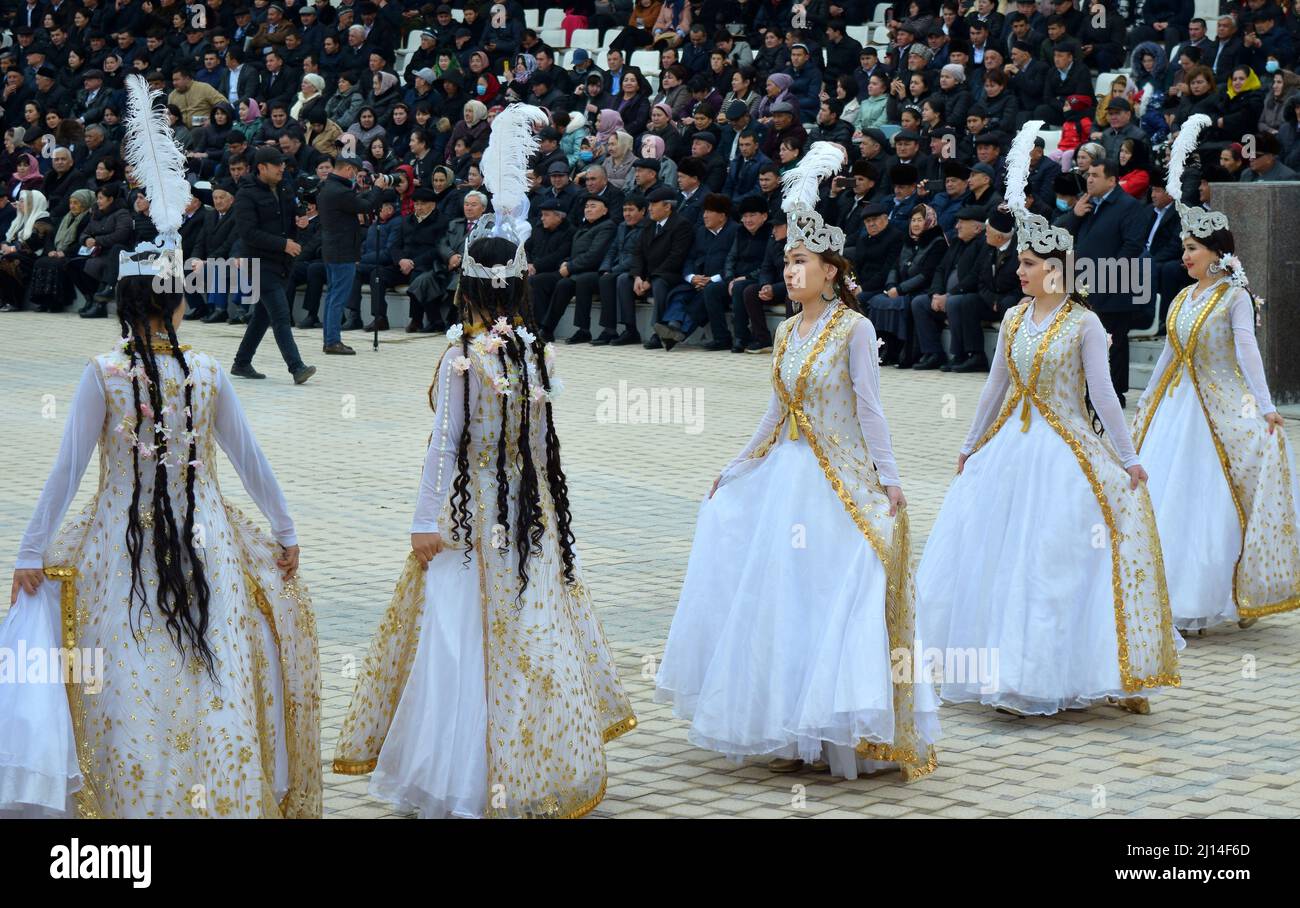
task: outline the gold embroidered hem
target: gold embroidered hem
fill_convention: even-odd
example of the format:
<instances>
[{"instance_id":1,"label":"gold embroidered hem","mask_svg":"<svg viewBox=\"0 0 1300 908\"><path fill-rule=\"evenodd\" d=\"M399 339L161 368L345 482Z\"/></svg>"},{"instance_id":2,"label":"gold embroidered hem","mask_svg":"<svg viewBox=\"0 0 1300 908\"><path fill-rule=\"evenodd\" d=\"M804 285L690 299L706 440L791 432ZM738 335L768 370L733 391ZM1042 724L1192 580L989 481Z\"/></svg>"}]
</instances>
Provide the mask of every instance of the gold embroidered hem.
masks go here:
<instances>
[{"instance_id":1,"label":"gold embroidered hem","mask_svg":"<svg viewBox=\"0 0 1300 908\"><path fill-rule=\"evenodd\" d=\"M1135 421L1135 443L1140 452L1162 404L1175 393L1184 371L1193 387L1233 504L1240 532L1240 543L1232 568L1232 597L1239 616L1245 620L1300 609L1300 529L1296 525L1297 504L1293 493L1291 452L1284 432L1269 433L1239 366L1229 305L1237 291L1225 282L1213 290L1197 310L1192 286L1183 289L1171 304L1167 319L1167 338L1174 355L1152 394L1145 396ZM1180 456L1197 457L1199 452L1190 451Z\"/></svg>"},{"instance_id":2,"label":"gold embroidered hem","mask_svg":"<svg viewBox=\"0 0 1300 908\"><path fill-rule=\"evenodd\" d=\"M1004 350L1011 386L998 417L973 448L972 456L1001 431L1018 404L1022 407L1020 432L1029 431L1031 405L1071 451L1096 500L1107 532L1111 557L1111 583L1120 677L1125 692L1180 684L1164 568L1152 506L1145 485L1134 491L1128 488L1129 478L1112 449L1090 431L1082 405L1087 387L1082 365L1081 326L1088 313L1070 300L1064 302L1045 331L1021 333L1032 304L1022 303L1009 317ZM1116 502L1121 502L1122 517L1116 513ZM1027 381L1021 371L1029 364ZM1038 387L1046 372L1047 384Z\"/></svg>"}]
</instances>

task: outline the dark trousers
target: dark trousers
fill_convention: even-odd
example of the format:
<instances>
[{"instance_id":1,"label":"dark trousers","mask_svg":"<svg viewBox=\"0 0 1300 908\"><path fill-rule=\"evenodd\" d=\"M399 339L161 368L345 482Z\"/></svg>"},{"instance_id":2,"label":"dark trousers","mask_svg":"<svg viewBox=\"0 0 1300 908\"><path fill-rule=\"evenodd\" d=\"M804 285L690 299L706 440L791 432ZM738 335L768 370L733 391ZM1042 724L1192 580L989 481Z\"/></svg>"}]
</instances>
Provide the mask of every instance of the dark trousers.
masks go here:
<instances>
[{"instance_id":1,"label":"dark trousers","mask_svg":"<svg viewBox=\"0 0 1300 908\"><path fill-rule=\"evenodd\" d=\"M599 323L603 332L616 332L618 323L619 301L618 281L622 275L615 272L601 273L598 280L599 294L601 306Z\"/></svg>"},{"instance_id":2,"label":"dark trousers","mask_svg":"<svg viewBox=\"0 0 1300 908\"><path fill-rule=\"evenodd\" d=\"M913 331L922 355L944 355L941 340L941 332L948 319L947 312L935 312L931 306L932 294L926 293L913 296L910 302L912 314Z\"/></svg>"},{"instance_id":3,"label":"dark trousers","mask_svg":"<svg viewBox=\"0 0 1300 908\"><path fill-rule=\"evenodd\" d=\"M544 331L553 332L563 314L563 307L554 312L551 303L555 290L562 278L557 272L539 272L528 278L530 293L534 314L542 316L540 326Z\"/></svg>"},{"instance_id":4,"label":"dark trousers","mask_svg":"<svg viewBox=\"0 0 1300 908\"><path fill-rule=\"evenodd\" d=\"M773 339L767 324L765 306L773 304L784 305L786 318L794 315L784 284L773 284L773 299L769 302L760 299L758 295L762 285L756 281L743 288L743 300L747 321L753 340L763 346L769 346Z\"/></svg>"},{"instance_id":5,"label":"dark trousers","mask_svg":"<svg viewBox=\"0 0 1300 908\"><path fill-rule=\"evenodd\" d=\"M273 273L267 268L262 268L260 296L254 305L246 330L235 357L234 364L238 366L249 366L268 328L272 331L276 343L290 373L297 373L304 365L292 334L289 303L286 291L289 275Z\"/></svg>"},{"instance_id":6,"label":"dark trousers","mask_svg":"<svg viewBox=\"0 0 1300 908\"><path fill-rule=\"evenodd\" d=\"M743 347L749 344L755 339L755 332L751 329L750 318L745 305L745 296L747 288L758 283L754 280L743 278L736 280L730 294L730 305L732 316L732 324L734 341Z\"/></svg>"},{"instance_id":7,"label":"dark trousers","mask_svg":"<svg viewBox=\"0 0 1300 908\"><path fill-rule=\"evenodd\" d=\"M649 46L653 39L653 33L647 29L631 27L626 27L614 41L611 45L611 49L618 49L630 60L631 52Z\"/></svg>"},{"instance_id":8,"label":"dark trousers","mask_svg":"<svg viewBox=\"0 0 1300 908\"><path fill-rule=\"evenodd\" d=\"M995 320L999 317L997 311L977 293L949 295L946 306L950 330L950 352L954 362L959 362L972 355L984 355L984 339L982 321Z\"/></svg>"},{"instance_id":9,"label":"dark trousers","mask_svg":"<svg viewBox=\"0 0 1300 908\"><path fill-rule=\"evenodd\" d=\"M305 315L309 317L314 316L319 319L320 313L320 307L326 280L325 264L321 261L300 261L295 262L291 277L291 285L295 291L300 284L305 284L304 305Z\"/></svg>"},{"instance_id":10,"label":"dark trousers","mask_svg":"<svg viewBox=\"0 0 1300 908\"><path fill-rule=\"evenodd\" d=\"M625 273L619 275L617 279L618 319L633 333L637 332L635 309L636 296L634 288L635 275ZM652 323L661 321L667 304L668 296L673 287L667 280L657 277L651 279L651 294L653 301L653 312Z\"/></svg>"},{"instance_id":11,"label":"dark trousers","mask_svg":"<svg viewBox=\"0 0 1300 908\"><path fill-rule=\"evenodd\" d=\"M93 295L101 288L101 282L86 272L86 265L92 261L91 256L69 258L66 275L72 286L81 291L89 303Z\"/></svg>"},{"instance_id":12,"label":"dark trousers","mask_svg":"<svg viewBox=\"0 0 1300 908\"><path fill-rule=\"evenodd\" d=\"M361 263L356 266L356 272L346 307L349 312L359 313L361 304L361 287L369 283L371 298L371 318L387 317L386 289L391 285L387 279L387 271L396 270L387 265L368 263Z\"/></svg>"},{"instance_id":13,"label":"dark trousers","mask_svg":"<svg viewBox=\"0 0 1300 908\"><path fill-rule=\"evenodd\" d=\"M571 300L575 302L573 322L576 330L590 330L593 297L597 292L602 275L598 272L582 272L560 279L555 286L543 324L553 331Z\"/></svg>"},{"instance_id":14,"label":"dark trousers","mask_svg":"<svg viewBox=\"0 0 1300 908\"><path fill-rule=\"evenodd\" d=\"M1109 361L1111 378L1116 392L1122 401L1129 387L1129 362L1130 356L1128 332L1132 324L1133 314L1128 309L1112 312L1097 312L1098 316L1103 326L1111 337L1111 344L1109 352Z\"/></svg>"},{"instance_id":15,"label":"dark trousers","mask_svg":"<svg viewBox=\"0 0 1300 908\"><path fill-rule=\"evenodd\" d=\"M693 319L697 325L702 325L707 320L710 327L713 342L731 345L732 335L728 328L726 318L729 303L726 282L714 282L693 293L692 309Z\"/></svg>"}]
</instances>

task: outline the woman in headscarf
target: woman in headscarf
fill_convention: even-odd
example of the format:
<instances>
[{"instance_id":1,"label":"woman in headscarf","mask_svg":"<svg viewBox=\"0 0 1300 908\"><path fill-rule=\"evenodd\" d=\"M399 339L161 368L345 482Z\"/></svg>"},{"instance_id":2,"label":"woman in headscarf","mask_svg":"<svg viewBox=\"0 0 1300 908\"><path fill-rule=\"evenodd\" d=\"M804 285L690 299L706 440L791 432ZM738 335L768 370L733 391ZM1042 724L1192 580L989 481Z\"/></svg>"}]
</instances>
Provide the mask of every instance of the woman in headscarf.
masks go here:
<instances>
[{"instance_id":1,"label":"woman in headscarf","mask_svg":"<svg viewBox=\"0 0 1300 908\"><path fill-rule=\"evenodd\" d=\"M633 152L633 138L626 130L618 130L606 147L606 153L602 161L610 183L621 190L626 190L629 185L636 156Z\"/></svg>"},{"instance_id":2,"label":"woman in headscarf","mask_svg":"<svg viewBox=\"0 0 1300 908\"><path fill-rule=\"evenodd\" d=\"M522 99L526 97L529 78L537 68L536 58L532 54L520 53L515 56L511 76L510 88L517 97Z\"/></svg>"},{"instance_id":3,"label":"woman in headscarf","mask_svg":"<svg viewBox=\"0 0 1300 908\"><path fill-rule=\"evenodd\" d=\"M1282 69L1272 74L1271 89L1267 92L1259 122L1259 131L1279 135L1286 120L1286 111L1291 105L1290 101L1300 87L1300 76L1289 70Z\"/></svg>"},{"instance_id":4,"label":"woman in headscarf","mask_svg":"<svg viewBox=\"0 0 1300 908\"><path fill-rule=\"evenodd\" d=\"M1128 138L1122 142L1118 153L1119 171L1119 185L1122 190L1139 201L1144 201L1150 185L1151 175L1151 167L1149 153L1145 141Z\"/></svg>"},{"instance_id":5,"label":"woman in headscarf","mask_svg":"<svg viewBox=\"0 0 1300 908\"><path fill-rule=\"evenodd\" d=\"M562 114L558 115L567 121L563 127L563 132L559 145L560 150L564 153L571 169L577 165L578 155L582 142L590 133L586 118L581 112L573 111L566 116Z\"/></svg>"},{"instance_id":6,"label":"woman in headscarf","mask_svg":"<svg viewBox=\"0 0 1300 908\"><path fill-rule=\"evenodd\" d=\"M490 131L490 125L487 119L487 109L485 104L478 100L470 100L465 103L463 110L463 117L455 124L448 142L446 159L450 161L455 155L454 147L457 139L464 139L468 150L481 152L486 148Z\"/></svg>"},{"instance_id":7,"label":"woman in headscarf","mask_svg":"<svg viewBox=\"0 0 1300 908\"><path fill-rule=\"evenodd\" d=\"M449 49L443 48L438 51L435 64L430 67L434 73L435 79L441 79L448 73L458 78L463 72L459 59Z\"/></svg>"},{"instance_id":8,"label":"woman in headscarf","mask_svg":"<svg viewBox=\"0 0 1300 908\"><path fill-rule=\"evenodd\" d=\"M1258 77L1250 66L1240 65L1233 69L1230 79L1225 89L1221 116L1214 120L1216 129L1211 131L1208 137L1210 141L1226 142L1241 141L1243 136L1254 134L1257 130L1264 103L1264 90Z\"/></svg>"},{"instance_id":9,"label":"woman in headscarf","mask_svg":"<svg viewBox=\"0 0 1300 908\"><path fill-rule=\"evenodd\" d=\"M451 168L445 165L439 165L433 168L430 178L430 185L435 197L434 227L433 232L440 235L445 229L447 222L457 215L453 213L451 203L456 191L455 180L455 175Z\"/></svg>"},{"instance_id":10,"label":"woman in headscarf","mask_svg":"<svg viewBox=\"0 0 1300 908\"><path fill-rule=\"evenodd\" d=\"M500 83L491 69L490 58L486 52L479 50L472 53L469 60L469 77L473 82L474 97L486 106L491 105L500 91Z\"/></svg>"},{"instance_id":11,"label":"woman in headscarf","mask_svg":"<svg viewBox=\"0 0 1300 908\"><path fill-rule=\"evenodd\" d=\"M597 151L598 156L609 154L609 147L614 140L617 133L625 128L621 115L615 110L601 110L597 116L594 136L596 149L604 149Z\"/></svg>"},{"instance_id":12,"label":"woman in headscarf","mask_svg":"<svg viewBox=\"0 0 1300 908\"><path fill-rule=\"evenodd\" d=\"M377 136L382 136L386 134L384 127L380 124L374 107L367 105L362 107L358 114L356 121L347 129L347 133L354 136L358 148L363 149L368 145L370 140Z\"/></svg>"},{"instance_id":13,"label":"woman in headscarf","mask_svg":"<svg viewBox=\"0 0 1300 908\"><path fill-rule=\"evenodd\" d=\"M771 117L771 108L773 104L784 101L793 105L797 104L790 94L789 89L793 82L793 77L786 73L774 73L768 76L765 85L765 95L754 109L754 116L760 120Z\"/></svg>"},{"instance_id":14,"label":"woman in headscarf","mask_svg":"<svg viewBox=\"0 0 1300 908\"><path fill-rule=\"evenodd\" d=\"M394 107L388 119L384 124L391 149L398 158L407 158L409 147L409 137L415 125L411 109L405 101L399 101Z\"/></svg>"},{"instance_id":15,"label":"woman in headscarf","mask_svg":"<svg viewBox=\"0 0 1300 908\"><path fill-rule=\"evenodd\" d=\"M261 107L255 99L250 98L239 100L239 119L232 127L244 136L249 144L257 144L261 140L263 128Z\"/></svg>"},{"instance_id":16,"label":"woman in headscarf","mask_svg":"<svg viewBox=\"0 0 1300 908\"><path fill-rule=\"evenodd\" d=\"M213 107L208 123L194 133L191 142L191 149L186 155L192 168L200 179L207 179L214 175L228 144L228 140L234 129L234 111L229 103L223 101Z\"/></svg>"},{"instance_id":17,"label":"woman in headscarf","mask_svg":"<svg viewBox=\"0 0 1300 908\"><path fill-rule=\"evenodd\" d=\"M675 160L682 151L682 139L681 134L673 120L673 112L670 106L665 102L660 102L652 106L649 125L642 135L646 137L657 137L663 140L665 155Z\"/></svg>"},{"instance_id":18,"label":"woman in headscarf","mask_svg":"<svg viewBox=\"0 0 1300 908\"><path fill-rule=\"evenodd\" d=\"M9 182L8 193L11 199L16 199L20 190L39 190L43 188L44 178L40 171L39 164L35 156L29 153L22 153L17 158L13 174Z\"/></svg>"},{"instance_id":19,"label":"woman in headscarf","mask_svg":"<svg viewBox=\"0 0 1300 908\"><path fill-rule=\"evenodd\" d=\"M394 178L393 190L397 192L399 199L399 214L403 216L410 215L414 211L413 200L413 195L415 188L415 177L414 168L409 164L402 163L393 168L391 173Z\"/></svg>"},{"instance_id":20,"label":"woman in headscarf","mask_svg":"<svg viewBox=\"0 0 1300 908\"><path fill-rule=\"evenodd\" d=\"M30 301L42 312L58 312L72 302L71 284L65 280L65 268L69 259L74 256L79 246L79 233L87 218L94 201L94 193L89 189L78 189L69 196L68 211L61 220L45 253L33 259L30 277Z\"/></svg>"},{"instance_id":21,"label":"woman in headscarf","mask_svg":"<svg viewBox=\"0 0 1300 908\"><path fill-rule=\"evenodd\" d=\"M385 120L401 97L398 88L399 80L392 72L381 71L374 74L373 79L373 89L370 104L374 111L377 121Z\"/></svg>"},{"instance_id":22,"label":"woman in headscarf","mask_svg":"<svg viewBox=\"0 0 1300 908\"><path fill-rule=\"evenodd\" d=\"M640 157L659 160L659 177L661 182L670 187L677 187L677 165L674 159L666 153L666 145L662 137L648 133L641 137Z\"/></svg>"},{"instance_id":23,"label":"woman in headscarf","mask_svg":"<svg viewBox=\"0 0 1300 908\"><path fill-rule=\"evenodd\" d=\"M325 81L323 77L314 73L307 73L302 79L300 92L290 110L290 116L302 123L305 118L307 111L316 107L324 108L325 101L324 96Z\"/></svg>"},{"instance_id":24,"label":"woman in headscarf","mask_svg":"<svg viewBox=\"0 0 1300 908\"><path fill-rule=\"evenodd\" d=\"M45 196L38 190L23 189L20 193L17 203L17 214L6 232L0 248L0 311L9 312L22 310L26 299L28 282L34 261L45 253L55 230L48 217L48 205Z\"/></svg>"}]
</instances>

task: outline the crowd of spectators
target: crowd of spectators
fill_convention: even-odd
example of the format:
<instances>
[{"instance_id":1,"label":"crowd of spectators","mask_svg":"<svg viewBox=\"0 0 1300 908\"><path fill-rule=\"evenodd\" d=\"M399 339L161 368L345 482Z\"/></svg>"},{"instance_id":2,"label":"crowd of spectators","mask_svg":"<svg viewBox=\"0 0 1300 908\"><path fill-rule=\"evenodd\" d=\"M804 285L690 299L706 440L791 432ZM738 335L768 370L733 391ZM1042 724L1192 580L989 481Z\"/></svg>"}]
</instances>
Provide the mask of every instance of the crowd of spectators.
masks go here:
<instances>
[{"instance_id":1,"label":"crowd of spectators","mask_svg":"<svg viewBox=\"0 0 1300 908\"><path fill-rule=\"evenodd\" d=\"M559 30L533 28L518 2L440 5L400 0L213 0L188 6L178 0L4 0L9 42L0 54L4 140L0 169L11 177L0 207L0 301L5 309L63 309L83 294L82 316L105 316L116 271L116 251L151 236L146 200L120 158L125 74L140 73L165 94L169 119L187 155L194 192L184 231L187 258L237 258L242 244L230 216L235 199L255 182L254 152L270 143L288 160L281 190L294 193L298 217L292 281L304 291L301 328L318 328L327 280L315 195L341 156L361 161L360 189L380 173L390 177L366 219L343 329L388 330L388 297L409 297L408 332L443 330L448 324L465 237L492 205L479 166L495 113L516 100L542 106L551 118L531 167L530 279L534 309L548 337L573 305L572 342L670 348L707 325L709 350L760 353L771 349L768 315L790 313L782 280L780 180L816 141L836 142L846 150L845 170L824 186L821 213L846 232L860 303L882 335L884 361L911 368L987 369L981 327L1018 300L1013 224L1003 209L1005 153L1019 125L1032 118L1049 124L1034 153L1029 189L1030 207L1082 235L1116 209L1126 215L1108 254L1150 258L1162 298L1181 286L1177 215L1163 185L1169 143L1193 113L1211 118L1184 193L1211 205L1214 182L1297 179L1300 9L1262 0L1226 3L1219 19L1196 18L1191 0L909 0L590 0L566 5ZM248 318L237 293L191 299L190 317L210 322ZM655 334L642 338L634 316L638 300L652 301ZM362 289L369 289L371 318L362 324ZM599 40L568 47L576 29ZM1122 335L1141 313L1108 325Z\"/></svg>"}]
</instances>

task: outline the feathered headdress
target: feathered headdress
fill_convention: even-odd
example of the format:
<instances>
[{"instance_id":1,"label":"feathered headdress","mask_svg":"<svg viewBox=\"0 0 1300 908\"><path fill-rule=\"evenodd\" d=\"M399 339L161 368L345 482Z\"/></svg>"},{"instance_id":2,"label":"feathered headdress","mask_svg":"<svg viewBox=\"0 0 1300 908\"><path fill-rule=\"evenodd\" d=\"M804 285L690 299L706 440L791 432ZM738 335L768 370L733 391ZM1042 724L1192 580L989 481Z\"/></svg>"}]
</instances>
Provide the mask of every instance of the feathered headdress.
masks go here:
<instances>
[{"instance_id":1,"label":"feathered headdress","mask_svg":"<svg viewBox=\"0 0 1300 908\"><path fill-rule=\"evenodd\" d=\"M829 250L842 255L845 242L844 230L826 224L815 208L819 200L819 185L822 180L839 172L847 159L841 146L825 140L813 143L801 162L782 177L782 207L787 215L787 250L801 244L813 253L820 253Z\"/></svg>"},{"instance_id":2,"label":"feathered headdress","mask_svg":"<svg viewBox=\"0 0 1300 908\"><path fill-rule=\"evenodd\" d=\"M528 271L524 245L530 234L527 170L529 161L540 145L535 130L550 123L546 113L536 106L516 103L499 112L492 122L488 145L483 155L480 167L486 187L491 194L494 211L483 216L466 239L462 262L462 274L492 280L494 286L503 287L508 277L521 277ZM517 245L514 259L510 264L487 267L476 262L468 251L472 243L485 236L505 237Z\"/></svg>"},{"instance_id":3,"label":"feathered headdress","mask_svg":"<svg viewBox=\"0 0 1300 908\"><path fill-rule=\"evenodd\" d=\"M162 91L152 91L144 77L133 74L126 77L127 107L123 145L125 162L132 170L150 203L149 216L159 232L157 243L140 243L134 251L120 253L119 276L136 274L155 275L171 266L179 274L180 229L192 192L186 177L186 160L183 150L177 145L167 119L167 112L164 106L154 104L155 99L163 96ZM160 258L172 265L159 263Z\"/></svg>"},{"instance_id":4,"label":"feathered headdress","mask_svg":"<svg viewBox=\"0 0 1300 908\"><path fill-rule=\"evenodd\" d=\"M1040 119L1026 122L1017 134L1007 155L1007 168L1005 200L1015 219L1017 230L1017 251L1022 252L1028 249L1039 255L1044 255L1054 252L1069 252L1073 247L1073 237L1065 229L1053 226L1043 217L1028 210L1025 192L1030 168L1032 147L1043 123Z\"/></svg>"},{"instance_id":5,"label":"feathered headdress","mask_svg":"<svg viewBox=\"0 0 1300 908\"><path fill-rule=\"evenodd\" d=\"M1185 205L1182 200L1182 189L1184 168L1187 159L1197 146L1200 134L1205 127L1211 124L1211 119L1206 114L1195 114L1185 121L1170 150L1166 186L1166 192L1172 197L1181 222L1181 236L1184 240L1189 236L1207 238L1215 232L1229 227L1228 219L1223 213Z\"/></svg>"}]
</instances>

